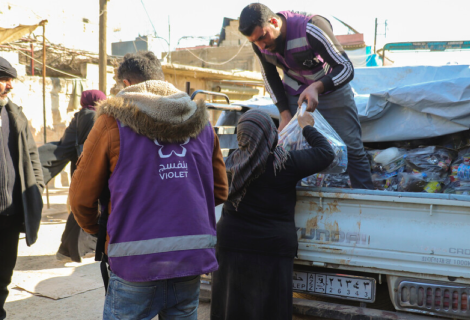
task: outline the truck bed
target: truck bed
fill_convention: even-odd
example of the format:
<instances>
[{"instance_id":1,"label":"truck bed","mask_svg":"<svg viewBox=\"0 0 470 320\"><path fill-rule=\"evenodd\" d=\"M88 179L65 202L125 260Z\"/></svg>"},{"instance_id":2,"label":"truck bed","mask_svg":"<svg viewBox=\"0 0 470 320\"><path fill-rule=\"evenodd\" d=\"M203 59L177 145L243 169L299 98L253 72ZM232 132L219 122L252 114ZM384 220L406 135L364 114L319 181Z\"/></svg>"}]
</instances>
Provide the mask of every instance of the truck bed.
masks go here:
<instances>
[{"instance_id":1,"label":"truck bed","mask_svg":"<svg viewBox=\"0 0 470 320\"><path fill-rule=\"evenodd\" d=\"M320 266L350 270L358 270L378 273L402 275L408 273L460 278L458 282L469 283L470 253L470 196L443 194L404 193L368 190L328 188L317 189L311 188L298 188L297 195L298 199L295 218L299 242L298 257L295 262L301 264Z\"/></svg>"}]
</instances>

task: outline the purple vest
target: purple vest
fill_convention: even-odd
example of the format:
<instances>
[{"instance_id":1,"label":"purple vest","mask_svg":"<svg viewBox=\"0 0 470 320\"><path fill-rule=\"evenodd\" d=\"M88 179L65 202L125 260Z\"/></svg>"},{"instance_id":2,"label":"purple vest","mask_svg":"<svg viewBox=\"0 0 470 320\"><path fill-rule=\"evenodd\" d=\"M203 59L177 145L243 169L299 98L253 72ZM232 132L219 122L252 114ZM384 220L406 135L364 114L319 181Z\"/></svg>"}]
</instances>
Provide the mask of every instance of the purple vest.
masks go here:
<instances>
[{"instance_id":1,"label":"purple vest","mask_svg":"<svg viewBox=\"0 0 470 320\"><path fill-rule=\"evenodd\" d=\"M111 211L108 222L108 232L109 236L108 255L111 270L122 279L133 282L141 282L203 274L217 270L218 266L215 255L216 231L212 158L214 143L214 135L212 127L209 123L196 138L191 138L180 144L161 143L138 134L128 127L123 127L118 120L120 139L120 152L118 162L109 180L109 188L111 196Z\"/></svg>"},{"instance_id":2,"label":"purple vest","mask_svg":"<svg viewBox=\"0 0 470 320\"><path fill-rule=\"evenodd\" d=\"M284 71L284 76L283 80L284 88L289 95L296 95L302 93L309 85L333 71L328 63L324 61L322 57L312 49L307 40L307 22L315 15L305 15L296 13L289 11L284 11L277 13L285 17L287 25L286 45L284 49L284 57L278 53L273 53L267 50L260 50L267 61L275 65Z\"/></svg>"}]
</instances>

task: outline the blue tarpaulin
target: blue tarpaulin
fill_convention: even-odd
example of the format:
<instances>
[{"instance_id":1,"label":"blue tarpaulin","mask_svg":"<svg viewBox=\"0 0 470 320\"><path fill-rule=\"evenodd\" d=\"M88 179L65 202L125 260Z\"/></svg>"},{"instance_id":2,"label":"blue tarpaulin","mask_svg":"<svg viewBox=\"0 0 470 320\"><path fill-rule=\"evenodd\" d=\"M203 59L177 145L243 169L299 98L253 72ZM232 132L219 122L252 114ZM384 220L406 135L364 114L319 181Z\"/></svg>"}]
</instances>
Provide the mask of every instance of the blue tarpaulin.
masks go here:
<instances>
[{"instance_id":1,"label":"blue tarpaulin","mask_svg":"<svg viewBox=\"0 0 470 320\"><path fill-rule=\"evenodd\" d=\"M380 67L355 69L355 76L351 83L355 96L355 100L362 128L364 142L398 141L429 138L466 130L470 129L470 65L449 65L445 66ZM259 108L266 111L276 118L280 115L269 97L259 97L236 104L252 108Z\"/></svg>"},{"instance_id":2,"label":"blue tarpaulin","mask_svg":"<svg viewBox=\"0 0 470 320\"><path fill-rule=\"evenodd\" d=\"M466 65L450 65L446 66L381 67L377 68L359 68L355 70L355 76L352 85L363 131L363 140L367 142L394 141L428 138L470 129L470 67Z\"/></svg>"}]
</instances>

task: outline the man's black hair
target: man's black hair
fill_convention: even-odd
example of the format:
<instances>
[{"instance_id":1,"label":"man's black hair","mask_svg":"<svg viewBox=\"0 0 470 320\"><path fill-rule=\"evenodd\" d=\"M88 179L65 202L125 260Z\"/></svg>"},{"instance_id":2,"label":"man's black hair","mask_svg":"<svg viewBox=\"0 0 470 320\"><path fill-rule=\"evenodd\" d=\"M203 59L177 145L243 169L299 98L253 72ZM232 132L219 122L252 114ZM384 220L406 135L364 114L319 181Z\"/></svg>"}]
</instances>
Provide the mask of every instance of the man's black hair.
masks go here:
<instances>
[{"instance_id":1,"label":"man's black hair","mask_svg":"<svg viewBox=\"0 0 470 320\"><path fill-rule=\"evenodd\" d=\"M129 53L125 55L122 62L120 63L117 74L119 80L123 80L126 79L133 84L143 82L149 80L164 80L164 75L162 70L161 65L158 59L153 52L149 51L140 51L136 53Z\"/></svg>"},{"instance_id":2,"label":"man's black hair","mask_svg":"<svg viewBox=\"0 0 470 320\"><path fill-rule=\"evenodd\" d=\"M244 8L240 14L239 25L239 30L243 35L247 36L251 36L254 29L258 26L262 27L266 25L272 17L280 17L272 11L266 6L262 4L258 3L252 3Z\"/></svg>"}]
</instances>

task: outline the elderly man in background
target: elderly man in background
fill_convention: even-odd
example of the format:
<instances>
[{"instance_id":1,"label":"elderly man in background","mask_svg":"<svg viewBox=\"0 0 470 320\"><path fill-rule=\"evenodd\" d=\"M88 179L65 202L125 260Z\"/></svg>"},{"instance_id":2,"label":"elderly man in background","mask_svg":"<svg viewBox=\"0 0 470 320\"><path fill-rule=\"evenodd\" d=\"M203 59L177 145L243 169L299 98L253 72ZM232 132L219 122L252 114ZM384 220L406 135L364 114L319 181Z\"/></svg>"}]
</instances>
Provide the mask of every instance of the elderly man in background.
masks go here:
<instances>
[{"instance_id":1,"label":"elderly man in background","mask_svg":"<svg viewBox=\"0 0 470 320\"><path fill-rule=\"evenodd\" d=\"M43 204L41 194L44 187L42 171L36 144L29 129L28 122L20 107L8 99L8 93L13 89L12 80L17 77L17 72L8 61L0 56L0 193L0 320L6 319L6 313L3 307L8 295L8 289L17 259L19 236L21 232L26 233L26 241L28 246L34 244L37 239Z\"/></svg>"}]
</instances>

